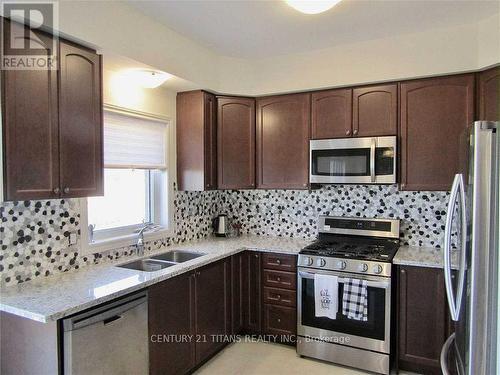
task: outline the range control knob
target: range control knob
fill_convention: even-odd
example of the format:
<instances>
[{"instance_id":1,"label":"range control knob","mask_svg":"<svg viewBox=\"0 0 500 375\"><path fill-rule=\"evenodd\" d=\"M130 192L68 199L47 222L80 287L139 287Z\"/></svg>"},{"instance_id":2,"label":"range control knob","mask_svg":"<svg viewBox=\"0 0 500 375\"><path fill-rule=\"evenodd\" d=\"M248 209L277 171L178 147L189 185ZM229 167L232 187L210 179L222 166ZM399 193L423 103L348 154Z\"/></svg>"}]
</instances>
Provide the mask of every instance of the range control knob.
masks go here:
<instances>
[{"instance_id":1,"label":"range control knob","mask_svg":"<svg viewBox=\"0 0 500 375\"><path fill-rule=\"evenodd\" d=\"M373 271L375 274L379 274L382 273L383 269L384 268L380 265L376 265L374 266L373 267Z\"/></svg>"},{"instance_id":2,"label":"range control knob","mask_svg":"<svg viewBox=\"0 0 500 375\"><path fill-rule=\"evenodd\" d=\"M359 269L361 272L365 272L368 271L368 265L365 263L363 263L359 265Z\"/></svg>"},{"instance_id":3,"label":"range control knob","mask_svg":"<svg viewBox=\"0 0 500 375\"><path fill-rule=\"evenodd\" d=\"M327 264L326 263L325 259L321 258L320 257L317 261L317 266L322 267L323 267Z\"/></svg>"},{"instance_id":4,"label":"range control knob","mask_svg":"<svg viewBox=\"0 0 500 375\"><path fill-rule=\"evenodd\" d=\"M304 257L303 262L305 265L310 266L313 264L313 259L310 257Z\"/></svg>"},{"instance_id":5,"label":"range control knob","mask_svg":"<svg viewBox=\"0 0 500 375\"><path fill-rule=\"evenodd\" d=\"M339 269L345 269L347 265L346 261L338 261L336 264L336 268Z\"/></svg>"}]
</instances>

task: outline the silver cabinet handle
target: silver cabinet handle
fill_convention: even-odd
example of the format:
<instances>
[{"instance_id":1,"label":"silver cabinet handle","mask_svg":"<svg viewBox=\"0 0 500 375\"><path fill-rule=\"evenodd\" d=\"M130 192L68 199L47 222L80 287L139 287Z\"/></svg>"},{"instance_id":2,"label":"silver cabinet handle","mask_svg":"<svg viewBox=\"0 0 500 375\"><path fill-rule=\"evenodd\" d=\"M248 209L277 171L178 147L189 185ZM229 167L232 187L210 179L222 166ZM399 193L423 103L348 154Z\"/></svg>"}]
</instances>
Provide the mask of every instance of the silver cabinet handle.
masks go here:
<instances>
[{"instance_id":1,"label":"silver cabinet handle","mask_svg":"<svg viewBox=\"0 0 500 375\"><path fill-rule=\"evenodd\" d=\"M445 342L442 348L440 355L440 362L441 368L443 375L450 375L447 364L448 360L448 352L455 338L455 333L453 333Z\"/></svg>"},{"instance_id":2,"label":"silver cabinet handle","mask_svg":"<svg viewBox=\"0 0 500 375\"><path fill-rule=\"evenodd\" d=\"M68 187L66 187L63 189L63 193L68 194L70 192L70 188Z\"/></svg>"},{"instance_id":3,"label":"silver cabinet handle","mask_svg":"<svg viewBox=\"0 0 500 375\"><path fill-rule=\"evenodd\" d=\"M452 186L450 199L448 205L445 230L444 247L443 255L445 284L446 288L446 293L451 317L453 321L458 321L461 305L465 276L465 260L467 220L466 216L465 195L464 182L462 174L456 174ZM454 295L453 290L451 272L451 233L457 197L460 194L460 206L462 243L458 287L456 296Z\"/></svg>"},{"instance_id":4,"label":"silver cabinet handle","mask_svg":"<svg viewBox=\"0 0 500 375\"><path fill-rule=\"evenodd\" d=\"M375 162L376 142L376 138L371 138L370 155L370 172L371 182L374 183L375 183L376 179L375 172Z\"/></svg>"},{"instance_id":5,"label":"silver cabinet handle","mask_svg":"<svg viewBox=\"0 0 500 375\"><path fill-rule=\"evenodd\" d=\"M57 187L53 189L53 193L55 194L59 194L60 192L60 188Z\"/></svg>"}]
</instances>

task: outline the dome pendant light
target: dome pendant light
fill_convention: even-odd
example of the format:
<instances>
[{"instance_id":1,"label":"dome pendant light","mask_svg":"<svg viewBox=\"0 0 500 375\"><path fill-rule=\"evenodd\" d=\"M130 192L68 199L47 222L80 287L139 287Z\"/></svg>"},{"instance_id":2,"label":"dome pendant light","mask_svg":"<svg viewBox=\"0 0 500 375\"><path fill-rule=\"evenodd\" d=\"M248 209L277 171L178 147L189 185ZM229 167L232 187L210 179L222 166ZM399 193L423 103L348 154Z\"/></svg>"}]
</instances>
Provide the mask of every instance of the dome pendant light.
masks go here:
<instances>
[{"instance_id":1,"label":"dome pendant light","mask_svg":"<svg viewBox=\"0 0 500 375\"><path fill-rule=\"evenodd\" d=\"M326 11L330 9L342 0L285 0L288 5L301 12L307 14L318 14Z\"/></svg>"}]
</instances>

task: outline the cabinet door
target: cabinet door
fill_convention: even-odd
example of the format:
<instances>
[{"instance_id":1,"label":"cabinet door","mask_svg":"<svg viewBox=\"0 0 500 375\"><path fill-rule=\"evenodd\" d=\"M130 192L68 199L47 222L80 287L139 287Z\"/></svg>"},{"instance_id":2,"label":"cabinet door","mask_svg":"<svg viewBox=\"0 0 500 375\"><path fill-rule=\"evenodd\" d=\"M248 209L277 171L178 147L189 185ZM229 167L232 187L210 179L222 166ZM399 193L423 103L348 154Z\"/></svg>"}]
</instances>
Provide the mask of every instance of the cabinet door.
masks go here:
<instances>
[{"instance_id":1,"label":"cabinet door","mask_svg":"<svg viewBox=\"0 0 500 375\"><path fill-rule=\"evenodd\" d=\"M284 189L306 189L308 185L309 138L310 116L310 94L295 94L261 98L257 99L257 175L259 188Z\"/></svg>"},{"instance_id":2,"label":"cabinet door","mask_svg":"<svg viewBox=\"0 0 500 375\"><path fill-rule=\"evenodd\" d=\"M217 162L218 168L218 189L249 189L255 187L255 100L250 98L234 98L222 97L217 99L218 107L217 125L218 143L218 158Z\"/></svg>"},{"instance_id":3,"label":"cabinet door","mask_svg":"<svg viewBox=\"0 0 500 375\"><path fill-rule=\"evenodd\" d=\"M478 74L477 102L479 111L477 119L479 120L496 121L500 121L500 67L496 67L482 72Z\"/></svg>"},{"instance_id":4,"label":"cabinet door","mask_svg":"<svg viewBox=\"0 0 500 375\"><path fill-rule=\"evenodd\" d=\"M353 91L353 135L360 137L378 136L397 135L397 84L384 85L356 88Z\"/></svg>"},{"instance_id":5,"label":"cabinet door","mask_svg":"<svg viewBox=\"0 0 500 375\"><path fill-rule=\"evenodd\" d=\"M260 334L262 329L262 312L261 295L262 291L261 282L261 254L257 252L249 252L244 252L244 269L243 273L244 287L244 301L243 305L244 311L244 328L246 333L253 334Z\"/></svg>"},{"instance_id":6,"label":"cabinet door","mask_svg":"<svg viewBox=\"0 0 500 375\"><path fill-rule=\"evenodd\" d=\"M177 173L178 189L182 191L201 191L215 189L217 184L216 135L216 100L214 95L203 91L195 91L177 93L176 106L177 125L176 123L177 151Z\"/></svg>"},{"instance_id":7,"label":"cabinet door","mask_svg":"<svg viewBox=\"0 0 500 375\"><path fill-rule=\"evenodd\" d=\"M352 132L352 89L337 89L312 93L311 98L312 139L321 139L351 137Z\"/></svg>"},{"instance_id":8,"label":"cabinet door","mask_svg":"<svg viewBox=\"0 0 500 375\"><path fill-rule=\"evenodd\" d=\"M205 169L204 174L205 190L212 190L217 188L217 136L216 132L217 128L216 117L216 99L214 95L204 92L204 131L205 135L204 144L204 161Z\"/></svg>"},{"instance_id":9,"label":"cabinet door","mask_svg":"<svg viewBox=\"0 0 500 375\"><path fill-rule=\"evenodd\" d=\"M223 336L231 333L230 311L231 309L230 299L231 295L230 286L230 260L226 258L195 271L196 289L195 303L196 319L196 363L198 364L209 357L220 349L225 343Z\"/></svg>"},{"instance_id":10,"label":"cabinet door","mask_svg":"<svg viewBox=\"0 0 500 375\"><path fill-rule=\"evenodd\" d=\"M82 197L103 195L103 137L102 114L102 63L101 56L92 51L65 41L61 40L59 53L60 69L59 117L60 121L60 178L63 197Z\"/></svg>"},{"instance_id":11,"label":"cabinet door","mask_svg":"<svg viewBox=\"0 0 500 375\"><path fill-rule=\"evenodd\" d=\"M194 339L188 340L194 333L194 273L186 273L152 286L149 290L149 330L150 342L149 346L150 368L150 374L155 375L179 374L186 373L195 365L195 352ZM183 342L182 338L187 339Z\"/></svg>"},{"instance_id":12,"label":"cabinet door","mask_svg":"<svg viewBox=\"0 0 500 375\"><path fill-rule=\"evenodd\" d=\"M446 319L447 311L443 270L433 268L411 267L404 266L399 268L398 293L399 297L398 306L398 352L399 368L410 371L440 374L440 351L446 339L447 327Z\"/></svg>"},{"instance_id":13,"label":"cabinet door","mask_svg":"<svg viewBox=\"0 0 500 375\"><path fill-rule=\"evenodd\" d=\"M2 70L2 112L4 156L4 200L52 199L59 197L59 163L58 130L57 83L57 70ZM52 36L36 31L32 31L28 37L31 43L43 43L42 48L47 51L47 55L52 55ZM4 19L4 31L3 36L5 41L10 37L11 23ZM25 27L13 22L12 27L21 29Z\"/></svg>"},{"instance_id":14,"label":"cabinet door","mask_svg":"<svg viewBox=\"0 0 500 375\"><path fill-rule=\"evenodd\" d=\"M231 333L235 335L240 334L244 328L244 295L245 295L243 279L244 263L244 254L242 253L231 256Z\"/></svg>"},{"instance_id":15,"label":"cabinet door","mask_svg":"<svg viewBox=\"0 0 500 375\"><path fill-rule=\"evenodd\" d=\"M401 163L401 189L406 190L450 190L454 174L463 172L463 163L467 148L466 139L466 128L474 121L474 74L462 75L418 80L401 83L400 91Z\"/></svg>"}]
</instances>

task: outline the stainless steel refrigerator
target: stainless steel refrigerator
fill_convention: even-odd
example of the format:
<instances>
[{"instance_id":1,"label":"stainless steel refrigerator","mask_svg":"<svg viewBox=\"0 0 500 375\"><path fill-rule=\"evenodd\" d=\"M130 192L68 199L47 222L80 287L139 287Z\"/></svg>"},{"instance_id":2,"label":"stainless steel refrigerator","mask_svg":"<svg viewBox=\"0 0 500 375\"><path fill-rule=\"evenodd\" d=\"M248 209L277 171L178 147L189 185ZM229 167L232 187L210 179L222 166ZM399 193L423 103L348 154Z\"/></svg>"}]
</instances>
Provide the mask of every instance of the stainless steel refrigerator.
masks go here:
<instances>
[{"instance_id":1,"label":"stainless steel refrigerator","mask_svg":"<svg viewBox=\"0 0 500 375\"><path fill-rule=\"evenodd\" d=\"M499 214L500 151L499 122L478 121L474 123L468 137L468 175L456 174L453 184L447 214L444 249L444 268L447 299L451 317L455 326L455 332L446 340L441 353L441 366L443 374L478 375L498 374L500 370L498 363L498 352L499 290L498 285L499 259L499 233L500 229Z\"/></svg>"}]
</instances>

